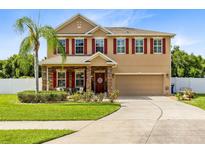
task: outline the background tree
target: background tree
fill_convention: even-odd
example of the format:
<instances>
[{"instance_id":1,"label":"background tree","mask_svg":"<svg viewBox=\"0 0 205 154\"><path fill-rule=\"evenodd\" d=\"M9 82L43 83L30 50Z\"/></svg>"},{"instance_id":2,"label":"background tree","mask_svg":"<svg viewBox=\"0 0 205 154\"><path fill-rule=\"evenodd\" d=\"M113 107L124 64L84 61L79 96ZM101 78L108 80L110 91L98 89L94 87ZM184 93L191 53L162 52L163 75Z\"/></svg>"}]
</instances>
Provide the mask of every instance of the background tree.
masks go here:
<instances>
[{"instance_id":1,"label":"background tree","mask_svg":"<svg viewBox=\"0 0 205 154\"><path fill-rule=\"evenodd\" d=\"M5 78L3 71L4 60L0 60L0 78Z\"/></svg>"},{"instance_id":2,"label":"background tree","mask_svg":"<svg viewBox=\"0 0 205 154\"><path fill-rule=\"evenodd\" d=\"M172 51L172 77L193 77L197 78L205 77L205 59L201 56L197 56L193 54L189 54L182 50L181 50L179 46L175 46Z\"/></svg>"},{"instance_id":3,"label":"background tree","mask_svg":"<svg viewBox=\"0 0 205 154\"><path fill-rule=\"evenodd\" d=\"M33 55L30 54L26 55L23 57L20 55L16 55L16 54L10 57L6 60L4 60L0 61L0 78L15 78L30 77L34 77L34 59Z\"/></svg>"},{"instance_id":4,"label":"background tree","mask_svg":"<svg viewBox=\"0 0 205 154\"><path fill-rule=\"evenodd\" d=\"M39 65L38 54L40 46L40 38L43 38L47 40L49 49L50 48L56 48L58 44L60 52L63 58L62 59L64 60L66 56L63 46L60 44L57 38L55 30L50 26L42 26L37 23L39 22L36 23L31 19L27 17L22 17L16 21L15 26L16 30L21 33L27 32L27 37L25 37L21 43L20 48L20 54L23 56L27 55L29 53L33 53L34 57L34 65L36 84L36 92L40 91L39 90L39 84L38 80L39 76Z\"/></svg>"}]
</instances>

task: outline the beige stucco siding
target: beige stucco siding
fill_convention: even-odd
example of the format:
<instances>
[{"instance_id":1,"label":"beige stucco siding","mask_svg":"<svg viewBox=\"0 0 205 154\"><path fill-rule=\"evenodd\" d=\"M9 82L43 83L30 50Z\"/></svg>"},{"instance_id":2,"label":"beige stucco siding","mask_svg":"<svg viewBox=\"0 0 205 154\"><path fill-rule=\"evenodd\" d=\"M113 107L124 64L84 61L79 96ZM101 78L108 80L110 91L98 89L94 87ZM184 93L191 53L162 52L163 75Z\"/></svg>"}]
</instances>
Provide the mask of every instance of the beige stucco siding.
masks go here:
<instances>
[{"instance_id":1,"label":"beige stucco siding","mask_svg":"<svg viewBox=\"0 0 205 154\"><path fill-rule=\"evenodd\" d=\"M78 18L76 19L72 22L68 24L62 28L57 31L58 34L63 34L61 33L66 34L64 33L69 34L81 34L85 33L94 28L94 26L90 24L86 21L81 18Z\"/></svg>"},{"instance_id":2,"label":"beige stucco siding","mask_svg":"<svg viewBox=\"0 0 205 154\"><path fill-rule=\"evenodd\" d=\"M116 80L115 85L116 83L116 88L120 91L120 95L122 96L137 95L163 95L163 76L161 75L124 75L122 76L116 76Z\"/></svg>"}]
</instances>

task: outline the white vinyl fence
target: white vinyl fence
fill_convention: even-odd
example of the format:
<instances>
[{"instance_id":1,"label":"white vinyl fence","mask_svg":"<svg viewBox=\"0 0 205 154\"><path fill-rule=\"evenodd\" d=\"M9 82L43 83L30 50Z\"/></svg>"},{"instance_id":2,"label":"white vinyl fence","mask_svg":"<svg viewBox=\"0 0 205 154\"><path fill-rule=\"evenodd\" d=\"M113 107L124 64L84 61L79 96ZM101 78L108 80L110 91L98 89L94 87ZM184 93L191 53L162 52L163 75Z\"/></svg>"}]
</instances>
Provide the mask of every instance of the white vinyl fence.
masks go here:
<instances>
[{"instance_id":1,"label":"white vinyl fence","mask_svg":"<svg viewBox=\"0 0 205 154\"><path fill-rule=\"evenodd\" d=\"M174 84L174 92L177 92L183 89L184 88L189 88L193 90L194 92L199 93L205 93L205 78L172 78L172 84Z\"/></svg>"},{"instance_id":2,"label":"white vinyl fence","mask_svg":"<svg viewBox=\"0 0 205 154\"><path fill-rule=\"evenodd\" d=\"M0 94L14 94L20 91L27 90L35 90L35 79L33 78L29 79L0 79ZM205 93L205 78L172 78L172 79L171 83L174 84L174 92L177 92L184 88L191 88L194 92L199 93ZM39 87L41 91L42 85L42 80L43 79L39 78Z\"/></svg>"},{"instance_id":3,"label":"white vinyl fence","mask_svg":"<svg viewBox=\"0 0 205 154\"><path fill-rule=\"evenodd\" d=\"M0 79L0 94L14 94L20 91L27 90L35 90L36 85L35 84L35 80L34 78L28 79ZM39 87L40 91L42 87L42 80L43 79L39 78Z\"/></svg>"}]
</instances>

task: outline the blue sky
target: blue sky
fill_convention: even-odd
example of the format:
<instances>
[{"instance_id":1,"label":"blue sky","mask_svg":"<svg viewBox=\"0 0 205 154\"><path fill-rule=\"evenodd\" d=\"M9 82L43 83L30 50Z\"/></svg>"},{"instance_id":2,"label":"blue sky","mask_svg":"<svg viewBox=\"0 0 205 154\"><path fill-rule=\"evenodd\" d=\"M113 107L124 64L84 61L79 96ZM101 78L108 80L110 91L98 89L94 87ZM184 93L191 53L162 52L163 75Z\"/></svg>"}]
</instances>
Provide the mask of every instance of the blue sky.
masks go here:
<instances>
[{"instance_id":1,"label":"blue sky","mask_svg":"<svg viewBox=\"0 0 205 154\"><path fill-rule=\"evenodd\" d=\"M199 54L205 57L205 19L204 21L205 14L205 10L40 10L40 22L42 25L46 24L55 27L62 23L69 18L75 14L80 13L89 18L98 24L105 26L126 26L159 31L170 32L175 33L176 35L172 42L174 44L180 45L181 48L190 53ZM0 10L0 59L5 59L13 54L18 53L19 49L19 45L24 36L22 36L15 32L13 26L16 20L17 19L23 16L27 16L37 20L39 12L39 10ZM41 40L40 59L46 57L46 44L44 40Z\"/></svg>"}]
</instances>

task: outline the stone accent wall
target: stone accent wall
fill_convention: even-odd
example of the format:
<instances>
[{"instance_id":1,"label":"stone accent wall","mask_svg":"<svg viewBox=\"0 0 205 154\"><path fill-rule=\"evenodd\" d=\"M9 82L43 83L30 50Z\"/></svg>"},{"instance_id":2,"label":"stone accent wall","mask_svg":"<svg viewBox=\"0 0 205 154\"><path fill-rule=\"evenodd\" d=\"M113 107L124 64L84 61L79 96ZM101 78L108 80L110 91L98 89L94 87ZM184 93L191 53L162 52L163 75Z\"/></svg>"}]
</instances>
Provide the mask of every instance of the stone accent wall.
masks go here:
<instances>
[{"instance_id":1,"label":"stone accent wall","mask_svg":"<svg viewBox=\"0 0 205 154\"><path fill-rule=\"evenodd\" d=\"M112 81L112 67L107 67L107 85L108 95L112 92L113 88Z\"/></svg>"},{"instance_id":2,"label":"stone accent wall","mask_svg":"<svg viewBox=\"0 0 205 154\"><path fill-rule=\"evenodd\" d=\"M48 67L44 66L42 68L42 90L47 90L47 68Z\"/></svg>"},{"instance_id":3,"label":"stone accent wall","mask_svg":"<svg viewBox=\"0 0 205 154\"><path fill-rule=\"evenodd\" d=\"M107 89L108 94L113 91L112 78L112 67L95 67L87 66L86 69L86 87L86 91L89 90L94 90L94 86L92 89L92 82L94 82L94 77L92 80L92 76L94 76L94 73L94 72L100 70L106 70L105 73L106 73L105 80L105 89ZM47 89L47 85L49 89L48 90L54 90L53 85L53 74L54 70L59 69L61 68L59 67L48 67L48 81L47 80L47 67L45 66L43 66L42 69L42 78L43 82L42 87L43 90L47 90ZM75 69L79 69L81 67L68 67L63 68L69 71L69 86L71 89L72 85L72 73ZM81 66L82 69L86 67L82 67Z\"/></svg>"},{"instance_id":4,"label":"stone accent wall","mask_svg":"<svg viewBox=\"0 0 205 154\"><path fill-rule=\"evenodd\" d=\"M86 70L86 75L85 73L86 77L86 91L91 91L91 66L88 66Z\"/></svg>"},{"instance_id":5,"label":"stone accent wall","mask_svg":"<svg viewBox=\"0 0 205 154\"><path fill-rule=\"evenodd\" d=\"M53 85L53 72L55 68L48 68L48 85L49 89L47 90L54 90Z\"/></svg>"},{"instance_id":6,"label":"stone accent wall","mask_svg":"<svg viewBox=\"0 0 205 154\"><path fill-rule=\"evenodd\" d=\"M53 85L53 74L54 70L58 69L62 69L62 67L49 67L48 70L48 84L49 90L54 90ZM68 70L69 74L69 88L72 88L72 72L76 70L74 69L85 69L85 67L63 67L63 69ZM47 72L47 69L46 70ZM47 80L47 77L46 78ZM57 79L56 80L57 82Z\"/></svg>"}]
</instances>

